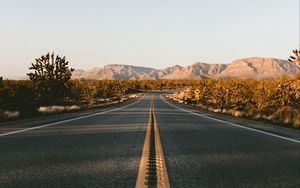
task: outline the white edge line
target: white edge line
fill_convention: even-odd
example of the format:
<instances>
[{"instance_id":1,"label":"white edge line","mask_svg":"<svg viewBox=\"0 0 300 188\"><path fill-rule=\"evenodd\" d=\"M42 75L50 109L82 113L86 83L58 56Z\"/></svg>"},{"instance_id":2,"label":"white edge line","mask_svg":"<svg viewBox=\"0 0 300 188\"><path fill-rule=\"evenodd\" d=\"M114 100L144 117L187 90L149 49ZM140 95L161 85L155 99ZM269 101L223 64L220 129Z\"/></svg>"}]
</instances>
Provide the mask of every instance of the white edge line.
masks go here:
<instances>
[{"instance_id":1,"label":"white edge line","mask_svg":"<svg viewBox=\"0 0 300 188\"><path fill-rule=\"evenodd\" d=\"M177 106L170 103L161 96L163 95L160 95L161 99L164 101L168 104L180 110L191 113L192 114L203 117L209 119L224 123L234 126L238 127L252 131L257 132L271 136L279 138L290 141L294 142L299 144L300 142L299 140L289 138L282 136L267 132L259 130L253 128L247 127L237 124L233 123L218 119L201 114L196 113L191 111Z\"/></svg>"},{"instance_id":2,"label":"white edge line","mask_svg":"<svg viewBox=\"0 0 300 188\"><path fill-rule=\"evenodd\" d=\"M131 106L138 103L139 102L145 97L145 93L139 100L133 103L117 108L106 111L94 113L87 115L75 118L65 120L51 123L43 125L33 127L22 129L15 131L5 133L1 134L0 133L0 137L6 136L9 135L15 134L32 130L38 129L55 125L65 123L82 119L99 115L107 113L118 110Z\"/></svg>"}]
</instances>

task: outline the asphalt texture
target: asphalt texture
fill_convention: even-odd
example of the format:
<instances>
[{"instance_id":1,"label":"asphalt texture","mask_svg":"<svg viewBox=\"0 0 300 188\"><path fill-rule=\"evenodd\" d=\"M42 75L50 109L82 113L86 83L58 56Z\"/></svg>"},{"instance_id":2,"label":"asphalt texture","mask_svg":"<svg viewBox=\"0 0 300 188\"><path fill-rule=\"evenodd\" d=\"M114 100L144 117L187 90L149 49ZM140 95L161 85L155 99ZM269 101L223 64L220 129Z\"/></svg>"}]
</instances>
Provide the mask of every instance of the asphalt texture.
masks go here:
<instances>
[{"instance_id":1,"label":"asphalt texture","mask_svg":"<svg viewBox=\"0 0 300 188\"><path fill-rule=\"evenodd\" d=\"M108 112L98 114L88 117L23 132L8 135L0 136L0 187L112 187L134 187L137 176L145 138L150 106L150 96L154 94L154 104L158 125L160 132L160 137L171 187L300 187L300 144L295 142L245 129L211 119L203 117L175 108L173 105L201 114L250 127L297 140L300 136L298 130L280 128L263 123L211 113L193 109L173 103L171 105L167 103L160 93L149 93L139 101L130 101L118 106L99 110ZM6 133L27 128L88 115L100 112L96 110L87 112L80 112L34 120L0 125L0 135Z\"/></svg>"}]
</instances>

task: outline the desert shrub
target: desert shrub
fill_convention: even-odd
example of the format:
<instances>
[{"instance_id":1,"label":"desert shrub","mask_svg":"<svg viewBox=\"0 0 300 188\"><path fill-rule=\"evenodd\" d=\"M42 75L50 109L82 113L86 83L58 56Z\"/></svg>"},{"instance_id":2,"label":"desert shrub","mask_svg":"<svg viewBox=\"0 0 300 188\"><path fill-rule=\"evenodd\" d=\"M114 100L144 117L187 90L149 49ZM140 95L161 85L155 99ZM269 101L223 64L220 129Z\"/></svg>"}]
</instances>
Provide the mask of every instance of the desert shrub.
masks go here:
<instances>
[{"instance_id":1,"label":"desert shrub","mask_svg":"<svg viewBox=\"0 0 300 188\"><path fill-rule=\"evenodd\" d=\"M294 125L294 127L300 127L300 112L299 114L300 106L300 73L292 78L283 76L275 80L203 80L195 82L191 85L184 95L178 94L182 99L191 104L198 103L197 106L201 106L203 108L225 113L236 116L242 116L257 119L263 119L274 122L289 125ZM197 93L201 99L196 99L195 90L197 90Z\"/></svg>"},{"instance_id":2,"label":"desert shrub","mask_svg":"<svg viewBox=\"0 0 300 188\"><path fill-rule=\"evenodd\" d=\"M3 85L0 90L0 97L1 111L18 111L20 114L20 116L27 117L35 114L37 109L37 105L36 101L34 88L31 81L15 81L5 80L4 82L3 80Z\"/></svg>"}]
</instances>

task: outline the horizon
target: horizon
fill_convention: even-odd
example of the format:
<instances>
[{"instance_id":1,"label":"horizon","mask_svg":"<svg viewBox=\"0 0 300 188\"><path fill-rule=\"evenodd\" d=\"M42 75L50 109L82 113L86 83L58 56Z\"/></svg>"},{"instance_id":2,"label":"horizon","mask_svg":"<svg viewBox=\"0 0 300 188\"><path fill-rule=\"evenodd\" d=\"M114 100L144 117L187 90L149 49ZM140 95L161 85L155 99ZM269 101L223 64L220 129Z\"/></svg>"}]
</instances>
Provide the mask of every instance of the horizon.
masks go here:
<instances>
[{"instance_id":1,"label":"horizon","mask_svg":"<svg viewBox=\"0 0 300 188\"><path fill-rule=\"evenodd\" d=\"M198 63L202 63L211 65L214 64L223 65L227 65L235 61L247 59L259 58L266 59L276 59L286 61L288 62L288 60L284 59L268 57L247 57L245 58L241 58L233 60L227 63L209 63L201 61L194 62L188 65L184 66L176 64L161 68L157 68L149 66L143 66L127 64L106 64L102 66L95 67L91 67L87 69L78 69L75 67L71 67L69 68L74 68L75 72L76 70L81 71L86 71L91 70L97 68L102 69L106 66L114 65L129 66L137 67L142 68L148 68L156 70L163 70L167 68L172 67L178 66L182 68L184 68ZM19 75L3 76L3 79L10 79L14 80L14 79L18 80L19 79L24 79L24 77L27 77L27 73L24 75ZM29 72L29 69L28 70Z\"/></svg>"},{"instance_id":2,"label":"horizon","mask_svg":"<svg viewBox=\"0 0 300 188\"><path fill-rule=\"evenodd\" d=\"M156 1L132 1L128 2L116 1L87 1L83 2L66 0L62 2L58 1L47 2L30 0L26 2L15 0L7 2L0 2L0 14L3 28L0 37L2 44L0 48L0 76L7 77L22 76L29 72L28 68L35 59L47 53L52 51L61 56L65 56L70 63L69 66L76 69L86 70L96 67L102 67L109 64L121 64L162 69L176 65L184 67L197 62L203 62L209 64L228 64L235 60L252 57L276 58L286 60L294 49L299 47L299 0L292 0L287 3L283 1L241 1L237 2L232 0L224 2L208 1L168 1L164 2Z\"/></svg>"},{"instance_id":3,"label":"horizon","mask_svg":"<svg viewBox=\"0 0 300 188\"><path fill-rule=\"evenodd\" d=\"M161 68L157 68L149 66L143 66L127 64L106 64L100 67L101 66L95 67L91 67L87 69L78 69L75 67L68 67L70 68L74 68L74 71L89 71L95 69L104 69L105 66L109 66L113 65L120 66L130 66L140 68L144 68L158 70L163 70L172 67L178 66L182 68L185 68L191 66L195 64L200 63L211 65L228 65L236 61L250 59L256 58L259 59L273 59L283 61L287 61L289 64L289 61L285 59L276 58L270 57L245 57L247 58L243 58L235 59L227 63L209 63L201 61L194 62L188 65L184 66L176 64ZM20 80L29 79L27 75L27 73L23 74L25 75L17 75L3 76L3 79L14 80ZM28 70L30 73L29 69Z\"/></svg>"}]
</instances>

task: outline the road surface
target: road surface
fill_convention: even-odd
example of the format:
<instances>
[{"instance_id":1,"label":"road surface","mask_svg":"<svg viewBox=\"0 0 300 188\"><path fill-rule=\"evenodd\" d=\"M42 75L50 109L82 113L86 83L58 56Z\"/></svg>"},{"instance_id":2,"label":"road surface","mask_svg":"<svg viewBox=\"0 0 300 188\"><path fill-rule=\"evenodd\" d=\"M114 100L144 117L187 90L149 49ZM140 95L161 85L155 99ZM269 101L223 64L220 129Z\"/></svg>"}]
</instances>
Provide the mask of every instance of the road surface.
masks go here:
<instances>
[{"instance_id":1,"label":"road surface","mask_svg":"<svg viewBox=\"0 0 300 188\"><path fill-rule=\"evenodd\" d=\"M142 174L141 169L145 155L148 155L146 145L151 122L158 125L152 130L157 130L155 138L161 143L155 145L154 155L161 149L162 157L161 166L166 168L163 179L167 181L169 187L295 187L300 187L300 139L299 131L267 125L263 123L216 114L178 105L166 100L160 93L148 93L143 97L134 101L130 101L118 106L111 107L97 111L81 112L25 121L20 121L16 123L0 124L0 187L92 187L136 187L138 173ZM153 119L151 119L150 110L153 102ZM151 149L151 135L149 144Z\"/></svg>"}]
</instances>

